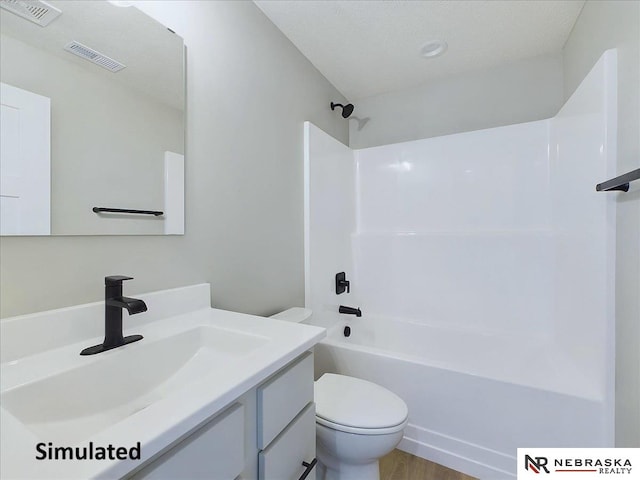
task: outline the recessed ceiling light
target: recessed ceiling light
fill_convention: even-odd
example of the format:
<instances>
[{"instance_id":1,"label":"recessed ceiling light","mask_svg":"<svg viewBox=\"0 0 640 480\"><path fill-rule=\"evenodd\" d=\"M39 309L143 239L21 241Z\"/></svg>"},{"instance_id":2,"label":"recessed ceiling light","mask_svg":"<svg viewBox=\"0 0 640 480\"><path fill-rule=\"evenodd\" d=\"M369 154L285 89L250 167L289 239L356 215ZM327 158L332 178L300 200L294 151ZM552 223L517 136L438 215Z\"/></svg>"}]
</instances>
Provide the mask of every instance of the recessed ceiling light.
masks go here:
<instances>
[{"instance_id":1,"label":"recessed ceiling light","mask_svg":"<svg viewBox=\"0 0 640 480\"><path fill-rule=\"evenodd\" d=\"M133 1L121 0L108 0L109 2L110 3L116 6L121 7L128 7L133 6Z\"/></svg>"},{"instance_id":2,"label":"recessed ceiling light","mask_svg":"<svg viewBox=\"0 0 640 480\"><path fill-rule=\"evenodd\" d=\"M446 51L448 46L446 42L441 40L433 40L428 42L423 45L420 51L421 56L425 58L431 58L436 57L442 55Z\"/></svg>"}]
</instances>

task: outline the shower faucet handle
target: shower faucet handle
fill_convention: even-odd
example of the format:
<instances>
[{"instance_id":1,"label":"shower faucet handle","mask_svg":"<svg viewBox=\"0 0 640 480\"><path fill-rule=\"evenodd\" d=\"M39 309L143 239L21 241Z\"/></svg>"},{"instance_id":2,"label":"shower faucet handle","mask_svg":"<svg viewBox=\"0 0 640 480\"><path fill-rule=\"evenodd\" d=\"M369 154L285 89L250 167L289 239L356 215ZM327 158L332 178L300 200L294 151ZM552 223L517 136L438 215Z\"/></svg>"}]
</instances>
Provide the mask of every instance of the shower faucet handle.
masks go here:
<instances>
[{"instance_id":1,"label":"shower faucet handle","mask_svg":"<svg viewBox=\"0 0 640 480\"><path fill-rule=\"evenodd\" d=\"M335 284L336 294L341 294L345 292L350 294L350 282L346 280L346 272L341 272L336 274L335 279Z\"/></svg>"}]
</instances>

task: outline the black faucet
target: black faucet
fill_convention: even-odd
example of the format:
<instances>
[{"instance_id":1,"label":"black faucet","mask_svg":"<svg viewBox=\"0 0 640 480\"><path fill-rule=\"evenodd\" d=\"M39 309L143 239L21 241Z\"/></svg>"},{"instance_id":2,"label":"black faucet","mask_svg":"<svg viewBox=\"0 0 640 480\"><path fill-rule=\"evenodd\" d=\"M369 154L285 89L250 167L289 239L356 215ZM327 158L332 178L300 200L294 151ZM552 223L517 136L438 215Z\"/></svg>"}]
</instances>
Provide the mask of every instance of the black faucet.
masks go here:
<instances>
[{"instance_id":1,"label":"black faucet","mask_svg":"<svg viewBox=\"0 0 640 480\"><path fill-rule=\"evenodd\" d=\"M105 337L103 343L86 348L81 351L80 355L92 355L116 348L126 344L132 343L142 339L143 335L134 335L123 337L122 324L122 309L126 308L129 314L132 315L147 311L147 307L144 301L137 299L122 296L122 282L126 280L131 280L133 277L121 276L109 276L105 278Z\"/></svg>"},{"instance_id":2,"label":"black faucet","mask_svg":"<svg viewBox=\"0 0 640 480\"><path fill-rule=\"evenodd\" d=\"M354 308L340 305L339 308L339 313L344 314L354 315L357 317L361 317L362 315L360 308Z\"/></svg>"}]
</instances>

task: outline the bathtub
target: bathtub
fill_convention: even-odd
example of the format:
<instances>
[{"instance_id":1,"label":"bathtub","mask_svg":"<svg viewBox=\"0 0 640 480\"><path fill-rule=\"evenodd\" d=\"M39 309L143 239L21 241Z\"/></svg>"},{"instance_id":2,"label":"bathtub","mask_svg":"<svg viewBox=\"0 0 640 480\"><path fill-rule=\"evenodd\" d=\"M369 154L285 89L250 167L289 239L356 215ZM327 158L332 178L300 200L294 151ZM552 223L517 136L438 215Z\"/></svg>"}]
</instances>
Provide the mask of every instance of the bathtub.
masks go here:
<instances>
[{"instance_id":1,"label":"bathtub","mask_svg":"<svg viewBox=\"0 0 640 480\"><path fill-rule=\"evenodd\" d=\"M522 339L443 329L396 319L373 317L338 319L331 314L318 318L315 314L307 323L328 327L328 336L315 348L316 378L326 372L355 376L380 384L402 397L409 407L409 423L399 449L482 479L516 479L516 448L521 447L606 447L604 400L597 395L600 390L584 373L577 370L568 357L547 338ZM347 324L352 330L348 339L342 332Z\"/></svg>"}]
</instances>

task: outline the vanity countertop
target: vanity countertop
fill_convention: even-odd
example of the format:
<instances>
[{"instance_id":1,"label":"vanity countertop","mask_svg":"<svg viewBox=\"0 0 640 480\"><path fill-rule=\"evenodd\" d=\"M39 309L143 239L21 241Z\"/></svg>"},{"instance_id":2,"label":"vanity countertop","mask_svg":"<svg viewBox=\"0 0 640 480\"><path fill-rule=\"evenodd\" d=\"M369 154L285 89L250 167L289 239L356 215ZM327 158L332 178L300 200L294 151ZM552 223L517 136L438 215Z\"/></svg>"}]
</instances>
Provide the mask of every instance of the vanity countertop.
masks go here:
<instances>
[{"instance_id":1,"label":"vanity countertop","mask_svg":"<svg viewBox=\"0 0 640 480\"><path fill-rule=\"evenodd\" d=\"M0 394L2 399L0 411L0 465L2 478L118 478L127 474L183 437L321 340L326 334L322 328L209 308L209 285L203 284L137 296L150 307L147 313L124 319L125 334L142 334L143 340L92 356L79 356L80 349L101 342L103 302L1 320L0 324L3 358L0 367ZM50 442L52 447L114 446L130 448L141 442L141 460L37 460L37 445L46 452ZM98 324L87 329L86 324Z\"/></svg>"}]
</instances>

